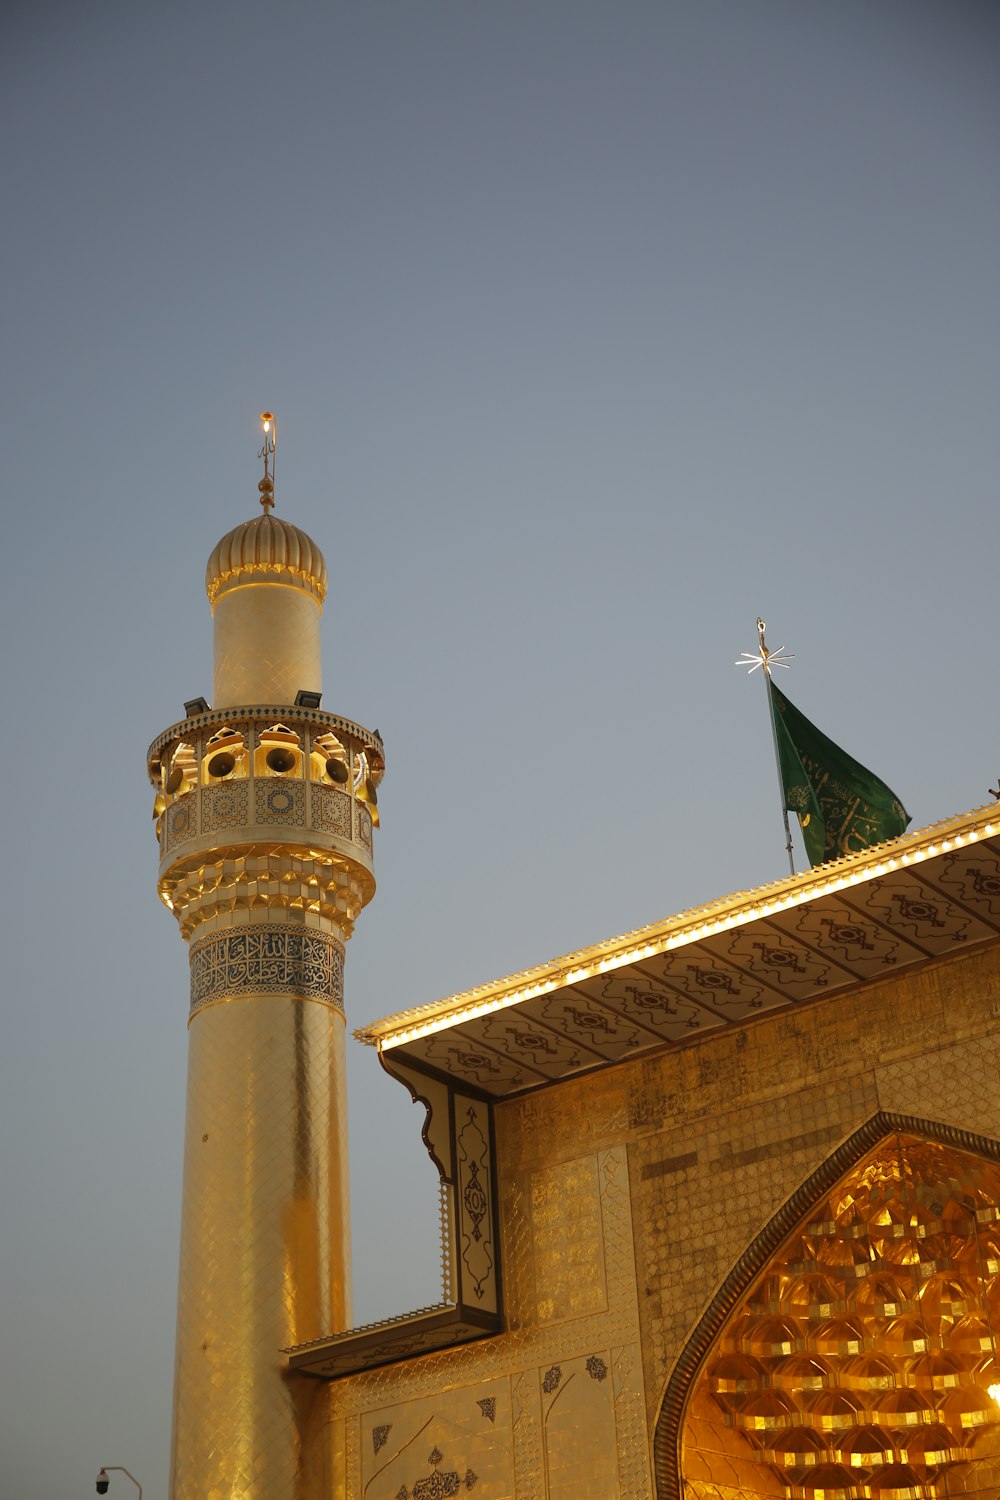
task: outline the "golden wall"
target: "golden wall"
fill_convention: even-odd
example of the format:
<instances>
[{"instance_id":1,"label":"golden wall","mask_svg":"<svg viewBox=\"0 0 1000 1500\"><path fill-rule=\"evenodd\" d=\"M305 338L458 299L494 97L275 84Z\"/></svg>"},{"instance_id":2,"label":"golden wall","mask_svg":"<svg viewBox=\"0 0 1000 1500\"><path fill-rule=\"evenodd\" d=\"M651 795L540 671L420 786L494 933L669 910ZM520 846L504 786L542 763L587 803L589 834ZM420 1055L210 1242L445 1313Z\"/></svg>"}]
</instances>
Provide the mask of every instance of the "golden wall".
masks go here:
<instances>
[{"instance_id":1,"label":"golden wall","mask_svg":"<svg viewBox=\"0 0 1000 1500\"><path fill-rule=\"evenodd\" d=\"M879 1113L925 1121L992 1140L1000 1138L1000 951L994 949L936 964L732 1030L716 1031L688 1047L572 1080L497 1106L495 1114L506 1334L330 1383L324 1410L336 1454L333 1494L358 1500L417 1500L472 1491L483 1500L634 1500L675 1495L675 1461L664 1437L663 1402L679 1360L739 1259L792 1195ZM1000 1468L984 1481L1000 1493Z\"/></svg>"},{"instance_id":2,"label":"golden wall","mask_svg":"<svg viewBox=\"0 0 1000 1500\"><path fill-rule=\"evenodd\" d=\"M322 606L315 596L299 588L272 584L251 583L229 590L217 599L213 611L213 706L217 709L235 705L294 704L298 690L322 691L320 624Z\"/></svg>"}]
</instances>

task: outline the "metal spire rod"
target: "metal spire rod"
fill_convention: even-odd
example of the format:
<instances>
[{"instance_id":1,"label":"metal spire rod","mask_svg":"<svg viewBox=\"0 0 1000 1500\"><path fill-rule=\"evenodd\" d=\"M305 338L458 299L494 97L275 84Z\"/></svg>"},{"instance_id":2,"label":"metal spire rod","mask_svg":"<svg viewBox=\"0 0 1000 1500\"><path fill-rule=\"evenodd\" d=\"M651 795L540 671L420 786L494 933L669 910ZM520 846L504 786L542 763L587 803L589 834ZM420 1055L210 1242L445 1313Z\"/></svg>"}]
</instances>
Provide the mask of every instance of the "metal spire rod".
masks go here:
<instances>
[{"instance_id":1,"label":"metal spire rod","mask_svg":"<svg viewBox=\"0 0 1000 1500\"><path fill-rule=\"evenodd\" d=\"M274 506L274 483L276 468L276 419L273 413L266 411L260 414L263 434L263 443L258 453L258 457L262 458L264 463L264 475L258 486L261 496L260 502L266 513Z\"/></svg>"},{"instance_id":2,"label":"metal spire rod","mask_svg":"<svg viewBox=\"0 0 1000 1500\"><path fill-rule=\"evenodd\" d=\"M758 617L756 621L759 648L757 653L741 653L741 658L734 664L748 667L748 676L761 667L765 678L773 748L774 752L784 830L786 838L785 846L791 875L795 875L793 843L785 800L777 738L774 703L771 688L771 672L773 667L782 667L787 669L795 654L786 652L784 647L768 650L765 640L765 621Z\"/></svg>"}]
</instances>

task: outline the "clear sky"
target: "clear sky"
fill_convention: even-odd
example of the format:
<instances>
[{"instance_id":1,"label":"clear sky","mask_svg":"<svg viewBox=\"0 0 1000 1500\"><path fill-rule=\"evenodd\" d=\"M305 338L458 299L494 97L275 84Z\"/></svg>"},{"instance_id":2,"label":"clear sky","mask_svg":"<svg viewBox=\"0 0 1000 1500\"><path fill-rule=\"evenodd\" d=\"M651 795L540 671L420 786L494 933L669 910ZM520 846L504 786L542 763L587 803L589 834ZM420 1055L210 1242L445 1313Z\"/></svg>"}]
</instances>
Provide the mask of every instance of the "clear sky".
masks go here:
<instances>
[{"instance_id":1,"label":"clear sky","mask_svg":"<svg viewBox=\"0 0 1000 1500\"><path fill-rule=\"evenodd\" d=\"M380 887L348 950L348 1014L353 1025L464 988L784 872L782 835L762 684L733 670L763 613L771 643L797 653L782 686L813 720L895 788L919 826L984 803L1000 771L996 679L997 488L1000 483L1000 11L964 0L380 0L296 5L22 1L4 8L3 455L2 591L7 794L2 798L3 1028L0 1092L0 1490L17 1500L87 1497L100 1462L128 1465L153 1500L166 1495L186 1053L187 960L170 915L158 905L145 746L211 684L211 631L203 565L218 536L257 511L257 412L279 413L278 510L317 538L330 564L324 705L382 731L388 759L376 856ZM422 1111L352 1042L350 1066L356 1320L385 1316L436 1299L436 1179L418 1138Z\"/></svg>"}]
</instances>

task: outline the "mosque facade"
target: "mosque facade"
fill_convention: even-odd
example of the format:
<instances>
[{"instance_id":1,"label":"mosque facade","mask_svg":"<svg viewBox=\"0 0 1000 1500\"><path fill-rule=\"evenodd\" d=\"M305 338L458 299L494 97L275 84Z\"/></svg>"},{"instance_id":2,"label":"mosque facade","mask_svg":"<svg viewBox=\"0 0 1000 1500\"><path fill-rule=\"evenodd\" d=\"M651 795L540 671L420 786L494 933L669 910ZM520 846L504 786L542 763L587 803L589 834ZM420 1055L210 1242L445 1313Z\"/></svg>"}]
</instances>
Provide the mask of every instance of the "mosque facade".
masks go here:
<instances>
[{"instance_id":1,"label":"mosque facade","mask_svg":"<svg viewBox=\"0 0 1000 1500\"><path fill-rule=\"evenodd\" d=\"M321 707L320 616L328 579L317 544L276 515L266 472L261 515L230 532L211 553L206 582L215 628L213 704L196 701L149 749L160 855L159 890L190 948L191 1005L172 1473L173 1500L432 1500L474 1493L476 1500L994 1500L1000 1489L1000 819L992 806L669 919L461 995L395 1015L358 1033L423 1110L422 1137L441 1179L444 1286L439 1304L365 1328L351 1328L345 1083L344 953L358 915L375 892L373 853L385 749L378 734Z\"/></svg>"}]
</instances>

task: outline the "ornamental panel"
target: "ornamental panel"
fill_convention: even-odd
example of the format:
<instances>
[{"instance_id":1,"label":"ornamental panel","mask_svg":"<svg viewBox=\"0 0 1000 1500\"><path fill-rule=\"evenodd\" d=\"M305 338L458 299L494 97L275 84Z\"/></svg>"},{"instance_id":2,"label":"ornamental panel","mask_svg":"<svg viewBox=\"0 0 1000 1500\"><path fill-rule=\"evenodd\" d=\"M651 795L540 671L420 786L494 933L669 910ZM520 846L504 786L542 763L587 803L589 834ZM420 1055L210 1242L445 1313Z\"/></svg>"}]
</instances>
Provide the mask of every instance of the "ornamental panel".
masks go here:
<instances>
[{"instance_id":1,"label":"ornamental panel","mask_svg":"<svg viewBox=\"0 0 1000 1500\"><path fill-rule=\"evenodd\" d=\"M465 1024L461 1034L475 1039L502 1053L516 1063L524 1062L547 1077L560 1077L565 1073L593 1064L596 1059L595 1052L580 1047L578 1043L537 1022L532 1013L512 1011L502 1011L496 1015Z\"/></svg>"},{"instance_id":2,"label":"ornamental panel","mask_svg":"<svg viewBox=\"0 0 1000 1500\"><path fill-rule=\"evenodd\" d=\"M293 926L268 925L211 936L193 945L190 953L191 975L191 1014L213 1001L255 994L286 994L323 1002L343 1011L344 946L328 934Z\"/></svg>"},{"instance_id":3,"label":"ornamental panel","mask_svg":"<svg viewBox=\"0 0 1000 1500\"><path fill-rule=\"evenodd\" d=\"M709 952L707 945L700 945L695 949L683 949L652 957L644 963L643 970L661 978L665 984L729 1022L740 1021L782 1003L781 999L759 978L726 961L718 950Z\"/></svg>"},{"instance_id":4,"label":"ornamental panel","mask_svg":"<svg viewBox=\"0 0 1000 1500\"><path fill-rule=\"evenodd\" d=\"M189 792L178 798L167 810L165 816L163 842L164 852L171 850L193 838L197 832L197 818L195 797L193 792Z\"/></svg>"},{"instance_id":5,"label":"ornamental panel","mask_svg":"<svg viewBox=\"0 0 1000 1500\"><path fill-rule=\"evenodd\" d=\"M351 839L351 805L352 799L349 794L332 787L315 786L311 787L311 816L312 826L320 830Z\"/></svg>"},{"instance_id":6,"label":"ornamental panel","mask_svg":"<svg viewBox=\"0 0 1000 1500\"><path fill-rule=\"evenodd\" d=\"M492 1049L462 1027L454 1027L447 1033L435 1033L417 1038L407 1048L408 1055L426 1063L436 1071L450 1075L460 1083L473 1084L489 1093L502 1095L517 1089L546 1081L544 1074L526 1065L519 1059L511 1059Z\"/></svg>"},{"instance_id":7,"label":"ornamental panel","mask_svg":"<svg viewBox=\"0 0 1000 1500\"><path fill-rule=\"evenodd\" d=\"M721 1025L721 1017L708 1009L705 1002L700 1003L675 989L655 981L637 969L625 976L613 974L600 980L600 987L594 991L595 996L629 1021L655 1031L665 1040L687 1040L694 1033Z\"/></svg>"},{"instance_id":8,"label":"ornamental panel","mask_svg":"<svg viewBox=\"0 0 1000 1500\"><path fill-rule=\"evenodd\" d=\"M495 1271L497 1254L493 1218L493 1168L490 1135L489 1106L482 1101L456 1095L455 1104L456 1195L457 1203L457 1243L461 1301L489 1312L497 1311L497 1296Z\"/></svg>"},{"instance_id":9,"label":"ornamental panel","mask_svg":"<svg viewBox=\"0 0 1000 1500\"><path fill-rule=\"evenodd\" d=\"M914 943L926 954L936 955L953 952L965 944L995 936L995 930L971 910L947 899L926 881L912 875L896 875L892 882L874 881L864 897L864 908L880 922ZM964 893L975 890L975 877L967 855L963 863L952 865L945 877ZM963 871L968 865L970 872L963 881ZM988 885L985 894L990 898Z\"/></svg>"},{"instance_id":10,"label":"ornamental panel","mask_svg":"<svg viewBox=\"0 0 1000 1500\"><path fill-rule=\"evenodd\" d=\"M202 832L208 832L218 829L244 826L248 820L248 791L246 781L224 783L220 785L204 788L201 793Z\"/></svg>"},{"instance_id":11,"label":"ornamental panel","mask_svg":"<svg viewBox=\"0 0 1000 1500\"><path fill-rule=\"evenodd\" d=\"M951 854L942 861L942 872L936 878L936 882L944 892L956 900L975 907L981 917L1000 926L1000 858L991 846L977 845Z\"/></svg>"},{"instance_id":12,"label":"ornamental panel","mask_svg":"<svg viewBox=\"0 0 1000 1500\"><path fill-rule=\"evenodd\" d=\"M274 824L303 826L305 822L305 789L302 783L282 777L276 777L257 781L255 785L255 811L257 824Z\"/></svg>"},{"instance_id":13,"label":"ornamental panel","mask_svg":"<svg viewBox=\"0 0 1000 1500\"><path fill-rule=\"evenodd\" d=\"M362 1463L366 1500L440 1500L473 1492L490 1500L511 1500L514 1494L511 1443L511 1407L507 1379L502 1378L485 1387L492 1394L482 1396L483 1385L442 1392L428 1400L407 1403L362 1419Z\"/></svg>"},{"instance_id":14,"label":"ornamental panel","mask_svg":"<svg viewBox=\"0 0 1000 1500\"><path fill-rule=\"evenodd\" d=\"M730 962L744 970L751 970L780 997L791 1002L813 998L818 994L831 992L850 983L851 975L832 960L832 955L827 949L822 953L814 952L787 934L768 924L762 923L750 928L740 928L720 939L719 944Z\"/></svg>"},{"instance_id":15,"label":"ornamental panel","mask_svg":"<svg viewBox=\"0 0 1000 1500\"><path fill-rule=\"evenodd\" d=\"M827 953L857 976L867 978L883 977L897 966L917 962L922 956L921 950L906 942L898 931L885 928L845 902L825 904L822 911L810 906L775 918L775 925L789 931L816 950Z\"/></svg>"},{"instance_id":16,"label":"ornamental panel","mask_svg":"<svg viewBox=\"0 0 1000 1500\"><path fill-rule=\"evenodd\" d=\"M586 1047L603 1059L618 1060L655 1045L655 1039L645 1031L624 1022L604 1007L594 1003L577 991L567 989L539 1002L536 1010L542 1020L557 1031L571 1043Z\"/></svg>"}]
</instances>

